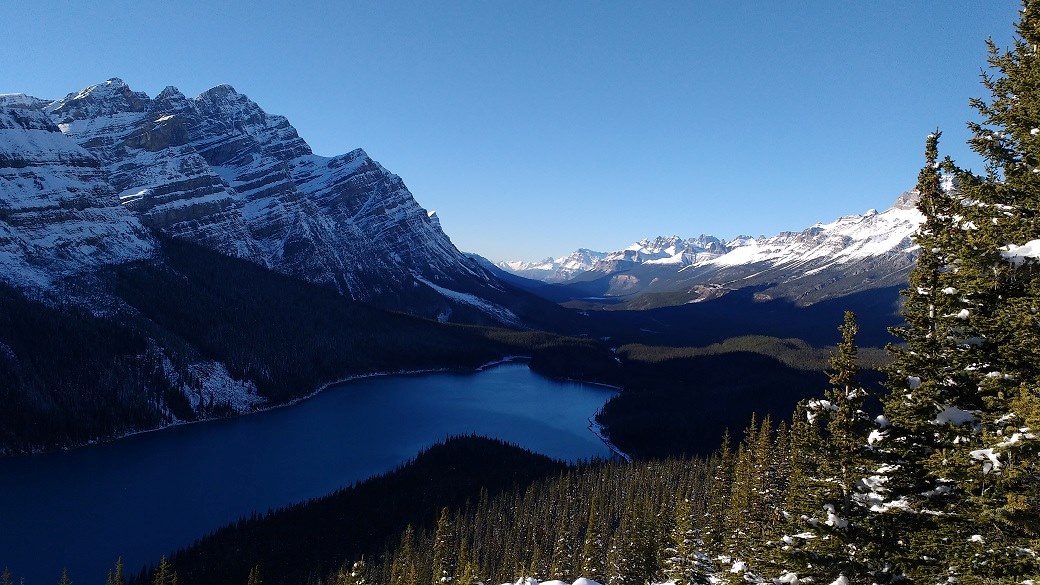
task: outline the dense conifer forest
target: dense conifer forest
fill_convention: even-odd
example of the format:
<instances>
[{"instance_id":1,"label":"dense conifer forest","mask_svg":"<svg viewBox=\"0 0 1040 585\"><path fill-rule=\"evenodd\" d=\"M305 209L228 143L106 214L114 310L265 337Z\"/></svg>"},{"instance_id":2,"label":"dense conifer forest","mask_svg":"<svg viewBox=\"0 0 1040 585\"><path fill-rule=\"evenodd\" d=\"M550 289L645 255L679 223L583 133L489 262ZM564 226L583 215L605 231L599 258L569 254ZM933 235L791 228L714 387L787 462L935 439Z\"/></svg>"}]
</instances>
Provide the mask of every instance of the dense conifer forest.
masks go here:
<instances>
[{"instance_id":1,"label":"dense conifer forest","mask_svg":"<svg viewBox=\"0 0 1040 585\"><path fill-rule=\"evenodd\" d=\"M981 119L971 124L971 146L987 163L983 172L972 172L939 155L939 130L928 135L917 188L925 221L915 238L921 255L911 274L896 338L885 357L861 349L856 313L845 312L827 356L797 341L751 338L696 349L605 345L597 341L534 333L454 327L433 330L403 315L392 330L366 332L365 309L353 307L341 317L376 347L407 347L459 365L470 365L524 346L533 351L532 366L554 375L624 383L627 390L604 411L603 421L639 459L565 466L483 439L459 439L430 450L402 469L319 500L232 525L145 571L135 582L165 585L172 583L463 585L506 583L525 577L571 581L581 576L607 585L741 583L904 584L1034 584L1040 576L1040 253L1040 0L1025 0L1013 46L1005 51L990 43L990 68L982 77L990 97L971 101ZM172 279L141 264L112 274L123 296L148 322L245 372L259 363L256 355L235 353L236 331L193 329L187 296ZM337 336L322 321L304 323L276 322L269 330L265 394L284 398L287 385L318 380L362 366L293 333L298 326ZM702 420L665 414L709 409L715 397L687 391L696 385L723 389L763 407L733 434L717 434L710 455L682 447ZM301 297L275 289L256 292L212 285L207 319L257 320L273 306L325 303L316 289ZM102 339L109 333L86 314L74 327L85 340ZM460 355L435 352L447 342L464 344L475 339L494 342ZM764 374L775 393L767 400L759 385L745 392L741 380ZM290 350L311 360L301 371L277 359ZM47 376L21 365L10 371L33 384ZM136 352L131 334L129 345L98 349L116 357ZM124 585L124 568L116 562L107 583ZM683 455L656 458L661 443ZM222 281L229 264L200 281ZM0 295L2 303L24 303L13 295ZM40 315L41 326L64 327ZM0 585L15 582L6 571ZM177 270L197 270L188 261Z\"/></svg>"}]
</instances>

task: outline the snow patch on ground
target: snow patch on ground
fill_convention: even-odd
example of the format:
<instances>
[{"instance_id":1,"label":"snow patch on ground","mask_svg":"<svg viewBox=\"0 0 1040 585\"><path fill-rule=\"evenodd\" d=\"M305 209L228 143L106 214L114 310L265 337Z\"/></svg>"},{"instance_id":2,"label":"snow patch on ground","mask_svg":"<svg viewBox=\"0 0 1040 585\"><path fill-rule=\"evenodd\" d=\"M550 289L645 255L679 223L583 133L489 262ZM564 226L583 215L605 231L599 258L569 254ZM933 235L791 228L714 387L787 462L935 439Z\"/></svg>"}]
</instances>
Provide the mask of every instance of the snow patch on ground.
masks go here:
<instances>
[{"instance_id":1,"label":"snow patch on ground","mask_svg":"<svg viewBox=\"0 0 1040 585\"><path fill-rule=\"evenodd\" d=\"M506 324L519 326L523 323L513 312L504 307L497 305L475 295L460 292L437 285L430 281L418 275L412 275L415 279L428 286L443 296L457 302L472 306L501 322Z\"/></svg>"},{"instance_id":2,"label":"snow patch on ground","mask_svg":"<svg viewBox=\"0 0 1040 585\"><path fill-rule=\"evenodd\" d=\"M259 395L254 381L235 379L221 362L200 362L189 365L185 374L177 371L167 357L163 355L163 367L168 380L177 387L188 401L194 411L220 406L227 406L239 414L251 412L263 406L267 400Z\"/></svg>"}]
</instances>

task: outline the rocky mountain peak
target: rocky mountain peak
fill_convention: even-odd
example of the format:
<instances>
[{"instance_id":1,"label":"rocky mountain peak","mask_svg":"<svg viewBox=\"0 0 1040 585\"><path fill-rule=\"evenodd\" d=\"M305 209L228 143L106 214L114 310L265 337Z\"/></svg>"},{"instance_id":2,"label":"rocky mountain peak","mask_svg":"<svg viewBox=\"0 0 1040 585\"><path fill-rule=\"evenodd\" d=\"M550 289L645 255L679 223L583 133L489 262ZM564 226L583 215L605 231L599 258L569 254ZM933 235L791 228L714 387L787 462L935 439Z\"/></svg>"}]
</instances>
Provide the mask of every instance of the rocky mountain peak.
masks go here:
<instances>
[{"instance_id":1,"label":"rocky mountain peak","mask_svg":"<svg viewBox=\"0 0 1040 585\"><path fill-rule=\"evenodd\" d=\"M917 208L917 205L920 198L920 193L916 190L911 190L903 193L898 197L893 205L893 208L905 210L912 210Z\"/></svg>"},{"instance_id":2,"label":"rocky mountain peak","mask_svg":"<svg viewBox=\"0 0 1040 585\"><path fill-rule=\"evenodd\" d=\"M191 108L191 102L180 90L173 86L166 86L156 97L153 101L151 107L152 111L164 113L171 113L180 112Z\"/></svg>"},{"instance_id":3,"label":"rocky mountain peak","mask_svg":"<svg viewBox=\"0 0 1040 585\"><path fill-rule=\"evenodd\" d=\"M133 92L128 85L119 78L112 78L102 83L90 86L78 92L74 92L61 99L50 104L46 109L59 124L67 123L77 120L89 119L129 112L145 112L151 100L145 92Z\"/></svg>"},{"instance_id":4,"label":"rocky mountain peak","mask_svg":"<svg viewBox=\"0 0 1040 585\"><path fill-rule=\"evenodd\" d=\"M6 93L0 95L0 107L26 109L40 110L52 102L51 101L42 99L22 93Z\"/></svg>"}]
</instances>

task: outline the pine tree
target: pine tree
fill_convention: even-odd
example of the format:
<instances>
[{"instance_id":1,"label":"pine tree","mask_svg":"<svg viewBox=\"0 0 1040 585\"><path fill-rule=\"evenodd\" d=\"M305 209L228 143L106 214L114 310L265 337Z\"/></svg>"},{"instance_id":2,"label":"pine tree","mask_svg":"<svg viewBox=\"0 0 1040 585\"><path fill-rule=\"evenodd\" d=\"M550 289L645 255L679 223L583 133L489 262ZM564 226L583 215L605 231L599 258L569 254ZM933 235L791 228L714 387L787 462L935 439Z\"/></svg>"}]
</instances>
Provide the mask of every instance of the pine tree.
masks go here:
<instances>
[{"instance_id":1,"label":"pine tree","mask_svg":"<svg viewBox=\"0 0 1040 585\"><path fill-rule=\"evenodd\" d=\"M165 556L161 557L160 563L153 576L153 585L177 585L178 581L176 572L175 571Z\"/></svg>"},{"instance_id":2,"label":"pine tree","mask_svg":"<svg viewBox=\"0 0 1040 585\"><path fill-rule=\"evenodd\" d=\"M734 457L732 452L730 435L728 429L723 432L722 442L718 451L709 461L709 465L712 472L707 492L705 496L705 517L703 522L706 547L717 555L724 553L724 545L728 536L727 512L732 485L732 477L734 465Z\"/></svg>"},{"instance_id":3,"label":"pine tree","mask_svg":"<svg viewBox=\"0 0 1040 585\"><path fill-rule=\"evenodd\" d=\"M600 498L594 495L589 507L589 515L582 548L580 572L582 577L599 582L603 582L605 575L605 558L607 551L607 537L601 517Z\"/></svg>"},{"instance_id":4,"label":"pine tree","mask_svg":"<svg viewBox=\"0 0 1040 585\"><path fill-rule=\"evenodd\" d=\"M662 562L664 577L678 585L692 585L708 582L707 575L706 558L700 548L703 543L697 537L692 521L692 513L690 501L682 498L675 506L675 516L667 547L664 551Z\"/></svg>"},{"instance_id":5,"label":"pine tree","mask_svg":"<svg viewBox=\"0 0 1040 585\"><path fill-rule=\"evenodd\" d=\"M118 557L114 569L109 570L106 580L106 585L125 585L124 568L122 558Z\"/></svg>"},{"instance_id":6,"label":"pine tree","mask_svg":"<svg viewBox=\"0 0 1040 585\"><path fill-rule=\"evenodd\" d=\"M417 562L415 548L415 536L413 527L409 524L402 535L401 541L392 564L391 573L390 585L418 585Z\"/></svg>"},{"instance_id":7,"label":"pine tree","mask_svg":"<svg viewBox=\"0 0 1040 585\"><path fill-rule=\"evenodd\" d=\"M992 99L971 101L984 121L968 124L974 135L970 144L986 160L986 172L980 176L937 159L938 133L930 135L918 187L924 222L918 235L921 256L911 276L904 313L908 325L898 331L906 346L895 350L884 414L890 424L875 446L888 464L865 480L874 487L871 520L877 532L891 536L878 556L918 582L1017 579L1038 574L1037 527L1040 522L1036 484L1040 477L1034 417L1040 383L1040 272L1035 258L1019 247L1040 240L1040 122L1040 59L1035 51L1040 41L1040 3L1025 1L1013 47L1004 53L989 42L991 71L982 80ZM941 169L956 179L947 189L941 186Z\"/></svg>"},{"instance_id":8,"label":"pine tree","mask_svg":"<svg viewBox=\"0 0 1040 585\"><path fill-rule=\"evenodd\" d=\"M1040 2L1024 1L1012 47L1004 52L988 41L990 71L983 74L983 84L990 94L990 100L971 100L983 121L968 124L974 135L969 145L986 160L986 174L980 175L956 168L959 192L968 205L967 253L959 272L969 309L965 319L977 336L978 357L970 366L975 386L974 432L970 441L961 441L945 471L934 459L930 462L936 473L944 471L956 480L964 505L957 508L973 510L964 523L978 528L969 542L959 533L957 552L963 554L955 569L959 575L982 578L1014 578L1039 573L1037 532L1040 525L1040 502L1034 496L1040 473L1040 431L1027 422L1040 403L1040 265L1035 252L1022 254L1022 245L1040 246L1040 88Z\"/></svg>"},{"instance_id":9,"label":"pine tree","mask_svg":"<svg viewBox=\"0 0 1040 585\"><path fill-rule=\"evenodd\" d=\"M63 568L61 576L59 581L59 585L71 585L72 582L69 576L66 568Z\"/></svg>"},{"instance_id":10,"label":"pine tree","mask_svg":"<svg viewBox=\"0 0 1040 585\"><path fill-rule=\"evenodd\" d=\"M367 567L363 558L355 562L349 571L344 567L337 571L333 585L368 585L367 574ZM256 577L260 578L258 572Z\"/></svg>"},{"instance_id":11,"label":"pine tree","mask_svg":"<svg viewBox=\"0 0 1040 585\"><path fill-rule=\"evenodd\" d=\"M2 573L0 573L0 585L13 585L13 579L12 574L9 568L5 567Z\"/></svg>"},{"instance_id":12,"label":"pine tree","mask_svg":"<svg viewBox=\"0 0 1040 585\"><path fill-rule=\"evenodd\" d=\"M871 536L866 531L865 519L867 512L862 502L861 479L871 473L873 460L868 448L874 424L865 410L867 392L859 381L856 338L858 331L855 314L848 310L839 329L842 339L830 360L829 378L831 385L823 400L809 400L799 411L792 428L800 435L791 439L797 455L792 457L792 488L798 492L789 493L788 510L784 524L786 532L778 543L785 554L773 559L781 573L794 573L800 577L829 582L843 576L852 583L871 582L867 557Z\"/></svg>"},{"instance_id":13,"label":"pine tree","mask_svg":"<svg viewBox=\"0 0 1040 585\"><path fill-rule=\"evenodd\" d=\"M432 585L439 585L453 581L455 577L455 563L452 556L457 549L452 531L448 508L444 506L440 513L434 535L432 565Z\"/></svg>"},{"instance_id":14,"label":"pine tree","mask_svg":"<svg viewBox=\"0 0 1040 585\"><path fill-rule=\"evenodd\" d=\"M247 579L247 585L262 585L262 581L260 576L259 565L254 565L250 570Z\"/></svg>"}]
</instances>

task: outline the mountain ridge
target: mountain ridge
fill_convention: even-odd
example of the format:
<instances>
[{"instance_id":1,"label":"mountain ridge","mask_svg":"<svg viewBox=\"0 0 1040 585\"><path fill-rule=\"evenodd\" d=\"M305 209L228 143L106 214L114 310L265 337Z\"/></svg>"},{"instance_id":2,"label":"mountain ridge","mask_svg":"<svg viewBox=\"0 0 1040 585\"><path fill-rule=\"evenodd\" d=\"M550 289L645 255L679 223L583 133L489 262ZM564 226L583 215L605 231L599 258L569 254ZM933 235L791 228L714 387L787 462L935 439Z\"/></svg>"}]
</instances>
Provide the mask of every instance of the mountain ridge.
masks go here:
<instances>
[{"instance_id":1,"label":"mountain ridge","mask_svg":"<svg viewBox=\"0 0 1040 585\"><path fill-rule=\"evenodd\" d=\"M49 174L70 175L68 167L93 169L87 185L71 185L76 192L94 191L95 206L110 210L138 243L139 252L125 259L112 254L102 264L149 257L155 245L150 231L199 243L210 248L310 282L331 286L353 299L442 320L515 325L523 320L510 318L509 301L496 277L456 248L441 228L438 217L421 208L400 177L388 171L360 148L335 157L317 156L285 117L266 113L258 104L229 85L219 85L191 98L169 85L154 98L131 89L122 79L112 78L51 101L20 94L0 94L0 109L6 120L23 119L27 124L6 123L0 140L13 152L44 124L59 152L68 153ZM5 221L0 246L8 246L4 265L31 264L47 234L29 233ZM69 260L54 274L8 271L3 280L19 288L46 289L66 275L94 271L98 264ZM25 207L12 199L31 197L37 162L20 161L22 178L7 176L0 211ZM55 221L39 215L32 220L42 232ZM473 296L485 302L462 302Z\"/></svg>"},{"instance_id":2,"label":"mountain ridge","mask_svg":"<svg viewBox=\"0 0 1040 585\"><path fill-rule=\"evenodd\" d=\"M916 209L916 194L911 191L902 194L891 207L882 212L872 209L860 215L847 215L830 222L820 222L800 231L785 231L772 236L749 237L742 236L729 240L703 235L693 238L662 236L641 240L623 249L602 254L593 261L580 264L572 262L570 271L563 269L578 253L539 263L503 262L497 266L518 275L575 289L574 299L592 295L633 299L638 296L644 297L625 304L629 309L709 300L734 289L752 286L764 287L760 298L789 298L807 305L824 299L903 282L913 261L915 248L911 238L921 221L921 215Z\"/></svg>"}]
</instances>

